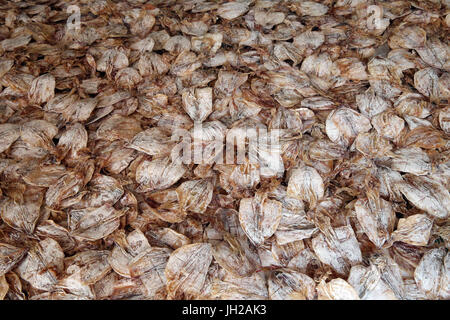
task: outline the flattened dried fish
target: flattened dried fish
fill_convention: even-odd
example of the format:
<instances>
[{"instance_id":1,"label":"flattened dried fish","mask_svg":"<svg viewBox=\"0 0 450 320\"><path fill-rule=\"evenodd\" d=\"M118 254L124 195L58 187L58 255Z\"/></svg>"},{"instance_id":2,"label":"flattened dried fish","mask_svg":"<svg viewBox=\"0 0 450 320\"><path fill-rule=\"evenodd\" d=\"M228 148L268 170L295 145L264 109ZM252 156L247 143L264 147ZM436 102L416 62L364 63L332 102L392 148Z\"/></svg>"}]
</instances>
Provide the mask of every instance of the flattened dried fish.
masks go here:
<instances>
[{"instance_id":1,"label":"flattened dried fish","mask_svg":"<svg viewBox=\"0 0 450 320\"><path fill-rule=\"evenodd\" d=\"M197 243L184 246L174 251L170 256L165 269L165 275L167 279L167 283L168 297L176 299L183 297L199 294L206 280L206 275L209 266L212 260L212 249L210 244L204 243Z\"/></svg>"},{"instance_id":2,"label":"flattened dried fish","mask_svg":"<svg viewBox=\"0 0 450 320\"><path fill-rule=\"evenodd\" d=\"M44 74L33 80L28 95L29 95L29 99L31 103L35 103L39 105L45 102L47 102L54 97L55 83L55 78L50 74Z\"/></svg>"},{"instance_id":3,"label":"flattened dried fish","mask_svg":"<svg viewBox=\"0 0 450 320\"><path fill-rule=\"evenodd\" d=\"M53 289L57 283L59 274L63 271L64 265L64 254L61 248L55 240L48 238L35 244L28 252L25 258L17 267L17 272L19 276L30 283L34 287L40 290L49 291Z\"/></svg>"},{"instance_id":4,"label":"flattened dried fish","mask_svg":"<svg viewBox=\"0 0 450 320\"><path fill-rule=\"evenodd\" d=\"M400 185L400 190L405 197L415 206L433 216L440 218L445 218L449 215L450 201L450 195L447 189L438 182L435 181L430 178L426 177L410 175L406 175L405 178L406 182Z\"/></svg>"},{"instance_id":5,"label":"flattened dried fish","mask_svg":"<svg viewBox=\"0 0 450 320\"><path fill-rule=\"evenodd\" d=\"M340 278L336 278L326 283L323 281L317 286L318 298L320 300L360 300L358 294L354 288L346 281Z\"/></svg>"},{"instance_id":6,"label":"flattened dried fish","mask_svg":"<svg viewBox=\"0 0 450 320\"><path fill-rule=\"evenodd\" d=\"M362 299L450 299L450 223L450 140L450 48L448 44L449 2L434 0L419 1L191 0L69 1L39 1L35 3L28 1L3 1L0 9L0 299L16 300L173 299L306 299L315 300Z\"/></svg>"},{"instance_id":7,"label":"flattened dried fish","mask_svg":"<svg viewBox=\"0 0 450 320\"><path fill-rule=\"evenodd\" d=\"M18 248L8 244L2 243L0 243L0 275L3 276L13 268L24 256L26 254L27 250L22 248Z\"/></svg>"},{"instance_id":8,"label":"flattened dried fish","mask_svg":"<svg viewBox=\"0 0 450 320\"><path fill-rule=\"evenodd\" d=\"M345 146L349 146L354 140L359 133L369 131L372 127L368 118L349 108L343 107L332 111L328 116L326 123L326 132L330 140L341 145Z\"/></svg>"},{"instance_id":9,"label":"flattened dried fish","mask_svg":"<svg viewBox=\"0 0 450 320\"><path fill-rule=\"evenodd\" d=\"M172 162L169 157L156 159L151 161L145 160L137 167L136 172L136 181L141 184L143 190L147 190L149 191L161 189L165 189L169 187L175 183L182 177L186 170L183 164L179 162Z\"/></svg>"},{"instance_id":10,"label":"flattened dried fish","mask_svg":"<svg viewBox=\"0 0 450 320\"><path fill-rule=\"evenodd\" d=\"M381 198L378 198L371 195L368 199L359 199L355 204L355 209L357 218L362 227L362 228L369 238L376 246L380 248L390 239L390 235L394 229L395 219L394 211L390 203Z\"/></svg>"},{"instance_id":11,"label":"flattened dried fish","mask_svg":"<svg viewBox=\"0 0 450 320\"><path fill-rule=\"evenodd\" d=\"M3 152L9 148L20 136L21 135L20 130L20 126L16 124L3 123L5 124L0 124L0 152Z\"/></svg>"},{"instance_id":12,"label":"flattened dried fish","mask_svg":"<svg viewBox=\"0 0 450 320\"><path fill-rule=\"evenodd\" d=\"M304 201L309 202L311 207L314 208L318 200L320 200L324 195L324 185L323 180L317 170L311 167L307 166L302 166L302 167L294 169L293 170L290 177L287 190L287 195L293 197L300 199Z\"/></svg>"},{"instance_id":13,"label":"flattened dried fish","mask_svg":"<svg viewBox=\"0 0 450 320\"><path fill-rule=\"evenodd\" d=\"M325 235L321 233L312 239L312 246L315 253L322 263L329 265L338 273L344 275L348 274L350 267L362 262L362 256L358 241L356 239L353 229L349 226L334 228L334 235L332 239L327 239Z\"/></svg>"},{"instance_id":14,"label":"flattened dried fish","mask_svg":"<svg viewBox=\"0 0 450 320\"><path fill-rule=\"evenodd\" d=\"M448 291L448 254L444 248L435 248L425 253L417 267L414 274L414 278L417 284L418 288L424 292L432 298L440 296L445 299L449 298Z\"/></svg>"},{"instance_id":15,"label":"flattened dried fish","mask_svg":"<svg viewBox=\"0 0 450 320\"><path fill-rule=\"evenodd\" d=\"M281 203L275 200L265 199L260 200L253 198L245 198L240 201L239 212L239 220L243 229L252 243L256 245L260 245L268 238L275 233L282 217L282 208Z\"/></svg>"},{"instance_id":16,"label":"flattened dried fish","mask_svg":"<svg viewBox=\"0 0 450 320\"><path fill-rule=\"evenodd\" d=\"M205 180L194 180L190 181L187 181L181 184L176 190L179 203L182 210L194 212L198 213L202 213L206 210L209 203L211 202L213 193L213 185L211 181Z\"/></svg>"},{"instance_id":17,"label":"flattened dried fish","mask_svg":"<svg viewBox=\"0 0 450 320\"><path fill-rule=\"evenodd\" d=\"M428 243L431 234L431 230L433 225L433 220L424 214L417 214L408 217L405 219L399 219L396 231L393 234L393 239L396 241L401 241L412 245L421 246L426 246Z\"/></svg>"},{"instance_id":18,"label":"flattened dried fish","mask_svg":"<svg viewBox=\"0 0 450 320\"><path fill-rule=\"evenodd\" d=\"M283 269L272 272L268 284L269 295L272 300L313 300L315 297L315 282L308 276L292 270L287 269Z\"/></svg>"},{"instance_id":19,"label":"flattened dried fish","mask_svg":"<svg viewBox=\"0 0 450 320\"><path fill-rule=\"evenodd\" d=\"M71 230L71 234L76 238L81 239L86 239L90 241L98 240L110 234L119 227L120 222L119 218L125 213L120 210L116 210L109 205L106 204L97 208L90 208L79 210L72 210L69 214L69 225Z\"/></svg>"}]
</instances>

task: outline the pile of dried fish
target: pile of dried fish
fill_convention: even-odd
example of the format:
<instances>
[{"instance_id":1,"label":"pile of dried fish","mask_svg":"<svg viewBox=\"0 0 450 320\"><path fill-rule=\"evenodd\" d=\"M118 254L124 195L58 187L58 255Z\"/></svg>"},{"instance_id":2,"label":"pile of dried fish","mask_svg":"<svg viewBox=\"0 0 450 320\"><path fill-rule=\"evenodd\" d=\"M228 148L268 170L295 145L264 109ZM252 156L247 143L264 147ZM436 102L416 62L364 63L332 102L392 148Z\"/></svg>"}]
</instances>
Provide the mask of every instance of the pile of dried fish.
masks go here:
<instances>
[{"instance_id":1,"label":"pile of dried fish","mask_svg":"<svg viewBox=\"0 0 450 320\"><path fill-rule=\"evenodd\" d=\"M375 0L245 0L223 1L185 0L17 0L0 2L0 299L450 299L450 140L450 0L379 1ZM257 145L247 133L254 131L260 135ZM268 138L277 131L277 140Z\"/></svg>"}]
</instances>

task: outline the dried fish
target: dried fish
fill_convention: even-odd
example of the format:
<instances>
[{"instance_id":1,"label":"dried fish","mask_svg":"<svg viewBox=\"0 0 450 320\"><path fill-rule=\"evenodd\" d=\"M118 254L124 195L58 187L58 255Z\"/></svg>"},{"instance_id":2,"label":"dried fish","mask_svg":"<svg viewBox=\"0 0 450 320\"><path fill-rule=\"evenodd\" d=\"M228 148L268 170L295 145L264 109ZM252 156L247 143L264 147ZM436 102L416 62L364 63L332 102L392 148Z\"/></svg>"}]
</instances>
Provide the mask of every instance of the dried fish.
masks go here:
<instances>
[{"instance_id":1,"label":"dried fish","mask_svg":"<svg viewBox=\"0 0 450 320\"><path fill-rule=\"evenodd\" d=\"M21 135L20 130L20 126L16 124L5 123L0 125L0 136L1 140L0 147L0 152L3 152L9 148Z\"/></svg>"},{"instance_id":2,"label":"dried fish","mask_svg":"<svg viewBox=\"0 0 450 320\"><path fill-rule=\"evenodd\" d=\"M17 266L17 272L20 277L30 283L35 288L40 290L49 291L53 289L57 283L59 274L63 271L64 265L64 254L61 248L55 240L48 238L37 243L32 247L31 247L23 261Z\"/></svg>"},{"instance_id":3,"label":"dried fish","mask_svg":"<svg viewBox=\"0 0 450 320\"><path fill-rule=\"evenodd\" d=\"M167 279L168 298L173 298L190 297L188 296L199 294L205 282L208 268L212 260L212 249L210 244L204 243L197 243L183 246L174 251L170 256L165 269L165 275Z\"/></svg>"},{"instance_id":4,"label":"dried fish","mask_svg":"<svg viewBox=\"0 0 450 320\"><path fill-rule=\"evenodd\" d=\"M418 288L432 298L440 296L444 299L449 299L448 282L448 260L449 262L448 254L444 248L435 248L425 253L417 267L414 274L414 278L417 284Z\"/></svg>"},{"instance_id":5,"label":"dried fish","mask_svg":"<svg viewBox=\"0 0 450 320\"><path fill-rule=\"evenodd\" d=\"M33 80L30 88L29 95L29 99L31 103L35 103L39 105L45 102L47 102L54 97L55 83L55 78L50 74L44 74Z\"/></svg>"},{"instance_id":6,"label":"dried fish","mask_svg":"<svg viewBox=\"0 0 450 320\"><path fill-rule=\"evenodd\" d=\"M212 283L211 296L214 298L234 300L241 300L245 299L250 300L257 300L268 299L268 291L264 275L260 273L256 273L249 277L237 277L230 273L226 273L223 279L219 279L215 278L213 284Z\"/></svg>"},{"instance_id":7,"label":"dried fish","mask_svg":"<svg viewBox=\"0 0 450 320\"><path fill-rule=\"evenodd\" d=\"M301 273L292 270L284 269L272 272L269 279L268 284L269 295L272 300L313 300L315 296L315 283L313 279Z\"/></svg>"},{"instance_id":8,"label":"dried fish","mask_svg":"<svg viewBox=\"0 0 450 320\"><path fill-rule=\"evenodd\" d=\"M377 197L376 195L368 194L368 199L360 199L355 202L355 209L357 218L362 228L371 241L378 247L381 248L390 238L390 234L394 231L395 217L394 210L389 202Z\"/></svg>"},{"instance_id":9,"label":"dried fish","mask_svg":"<svg viewBox=\"0 0 450 320\"><path fill-rule=\"evenodd\" d=\"M447 189L438 182L435 181L430 178L426 177L410 175L404 175L405 181L400 187L400 190L405 197L415 206L433 216L440 218L445 218L449 215L450 201L450 195Z\"/></svg>"},{"instance_id":10,"label":"dried fish","mask_svg":"<svg viewBox=\"0 0 450 320\"><path fill-rule=\"evenodd\" d=\"M348 273L351 266L356 265L362 261L361 251L353 230L349 225L344 227L340 227L333 230L333 238L329 239L322 233L312 239L312 245L315 253L322 263L329 265L338 273L344 275Z\"/></svg>"},{"instance_id":11,"label":"dried fish","mask_svg":"<svg viewBox=\"0 0 450 320\"><path fill-rule=\"evenodd\" d=\"M417 215L412 215L405 219L403 218L399 220L396 231L392 234L394 241L402 241L402 242L417 246L426 246L430 238L433 221L427 215L421 214L415 214Z\"/></svg>"},{"instance_id":12,"label":"dried fish","mask_svg":"<svg viewBox=\"0 0 450 320\"><path fill-rule=\"evenodd\" d=\"M15 229L20 230L30 235L33 233L40 216L40 210L43 200L43 194L41 190L34 188L28 188L22 196L22 201L17 201L13 199L8 199L2 204L1 211L1 217L3 222Z\"/></svg>"},{"instance_id":13,"label":"dried fish","mask_svg":"<svg viewBox=\"0 0 450 320\"><path fill-rule=\"evenodd\" d=\"M363 133L369 131L372 127L368 118L349 108L345 107L340 108L332 111L328 116L326 123L326 132L330 140L341 145L345 146L349 146L354 140L359 133Z\"/></svg>"},{"instance_id":14,"label":"dried fish","mask_svg":"<svg viewBox=\"0 0 450 320\"><path fill-rule=\"evenodd\" d=\"M235 238L231 236L224 236L225 239L213 247L213 256L219 265L227 271L239 277L248 277L257 271L257 267L259 264L259 257L256 253L256 251L246 239L241 237Z\"/></svg>"},{"instance_id":15,"label":"dried fish","mask_svg":"<svg viewBox=\"0 0 450 320\"><path fill-rule=\"evenodd\" d=\"M176 190L179 203L182 210L194 212L198 213L202 213L206 211L208 204L211 202L213 194L213 185L210 181L206 180L194 180L190 181L187 181L181 184Z\"/></svg>"},{"instance_id":16,"label":"dried fish","mask_svg":"<svg viewBox=\"0 0 450 320\"><path fill-rule=\"evenodd\" d=\"M449 1L349 1L189 0L69 1L71 6L60 1L2 1L0 13L0 299L14 300L173 299L357 299L450 299L449 246L450 171L449 114L450 84Z\"/></svg>"},{"instance_id":17,"label":"dried fish","mask_svg":"<svg viewBox=\"0 0 450 320\"><path fill-rule=\"evenodd\" d=\"M113 141L117 139L122 139L128 141L132 139L135 135L141 131L141 127L139 122L134 119L115 114L110 117L102 122L98 128L96 133L98 139L103 139L109 141Z\"/></svg>"},{"instance_id":18,"label":"dried fish","mask_svg":"<svg viewBox=\"0 0 450 320\"><path fill-rule=\"evenodd\" d=\"M358 293L360 299L365 300L395 300L397 299L394 293L384 281L382 280L381 275L377 268L373 265L366 267L359 265L352 267L348 279L349 284L353 286Z\"/></svg>"},{"instance_id":19,"label":"dried fish","mask_svg":"<svg viewBox=\"0 0 450 320\"><path fill-rule=\"evenodd\" d=\"M202 88L184 92L182 95L183 106L186 112L191 118L194 121L199 122L203 122L209 115L212 111L212 88Z\"/></svg>"},{"instance_id":20,"label":"dried fish","mask_svg":"<svg viewBox=\"0 0 450 320\"><path fill-rule=\"evenodd\" d=\"M147 190L149 191L161 189L165 189L169 187L175 183L182 177L186 170L183 164L179 162L175 162L171 161L169 157L156 159L151 161L145 160L136 168L136 182L140 183L143 191Z\"/></svg>"},{"instance_id":21,"label":"dried fish","mask_svg":"<svg viewBox=\"0 0 450 320\"><path fill-rule=\"evenodd\" d=\"M0 272L1 276L3 276L8 272L23 258L27 251L26 249L14 247L14 246L3 243L1 243L0 246Z\"/></svg>"},{"instance_id":22,"label":"dried fish","mask_svg":"<svg viewBox=\"0 0 450 320\"><path fill-rule=\"evenodd\" d=\"M155 155L164 154L164 150L172 143L170 138L166 132L158 127L154 127L141 132L134 136L130 143L130 148L143 152L149 155Z\"/></svg>"},{"instance_id":23,"label":"dried fish","mask_svg":"<svg viewBox=\"0 0 450 320\"><path fill-rule=\"evenodd\" d=\"M86 239L90 241L98 240L110 234L119 227L120 222L120 218L124 213L123 211L117 210L106 204L97 208L90 208L78 210L73 210L69 212L69 224L71 233L75 238L82 239Z\"/></svg>"},{"instance_id":24,"label":"dried fish","mask_svg":"<svg viewBox=\"0 0 450 320\"><path fill-rule=\"evenodd\" d=\"M304 201L309 202L311 207L315 207L317 201L321 199L324 195L324 185L322 177L319 174L316 169L308 166L302 166L302 167L294 169L293 170L290 177L287 190L287 196L295 197Z\"/></svg>"},{"instance_id":25,"label":"dried fish","mask_svg":"<svg viewBox=\"0 0 450 320\"><path fill-rule=\"evenodd\" d=\"M264 241L275 233L282 217L282 209L281 203L275 200L251 198L245 198L240 201L239 210L239 220L242 227L251 242L256 245L261 245Z\"/></svg>"},{"instance_id":26,"label":"dried fish","mask_svg":"<svg viewBox=\"0 0 450 320\"><path fill-rule=\"evenodd\" d=\"M318 297L319 300L360 300L358 294L354 288L346 281L340 278L336 278L326 283L322 280L317 287Z\"/></svg>"},{"instance_id":27,"label":"dried fish","mask_svg":"<svg viewBox=\"0 0 450 320\"><path fill-rule=\"evenodd\" d=\"M240 16L245 13L248 9L248 8L247 4L240 2L229 2L221 5L217 12L219 16L227 20L232 20Z\"/></svg>"}]
</instances>

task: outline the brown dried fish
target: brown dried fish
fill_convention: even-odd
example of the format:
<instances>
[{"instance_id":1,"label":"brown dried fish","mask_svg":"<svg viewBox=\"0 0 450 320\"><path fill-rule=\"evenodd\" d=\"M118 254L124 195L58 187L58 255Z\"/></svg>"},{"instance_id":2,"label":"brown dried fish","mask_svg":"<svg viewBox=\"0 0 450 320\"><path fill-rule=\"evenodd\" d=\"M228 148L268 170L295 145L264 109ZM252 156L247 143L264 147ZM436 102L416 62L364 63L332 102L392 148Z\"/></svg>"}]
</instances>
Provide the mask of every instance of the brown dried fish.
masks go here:
<instances>
[{"instance_id":1,"label":"brown dried fish","mask_svg":"<svg viewBox=\"0 0 450 320\"><path fill-rule=\"evenodd\" d=\"M23 258L27 251L27 250L22 248L18 248L8 244L2 243L0 245L0 272L1 276L3 276L8 272Z\"/></svg>"},{"instance_id":2,"label":"brown dried fish","mask_svg":"<svg viewBox=\"0 0 450 320\"><path fill-rule=\"evenodd\" d=\"M449 246L450 171L449 114L450 84L449 1L349 1L189 0L69 1L40 0L37 4L29 1L3 1L0 15L0 300L185 299L412 299L450 299Z\"/></svg>"},{"instance_id":3,"label":"brown dried fish","mask_svg":"<svg viewBox=\"0 0 450 320\"><path fill-rule=\"evenodd\" d=\"M433 216L440 218L445 218L449 215L450 201L450 195L447 189L438 182L435 181L430 178L426 177L410 175L404 175L405 182L400 185L400 190L405 197L415 206Z\"/></svg>"}]
</instances>

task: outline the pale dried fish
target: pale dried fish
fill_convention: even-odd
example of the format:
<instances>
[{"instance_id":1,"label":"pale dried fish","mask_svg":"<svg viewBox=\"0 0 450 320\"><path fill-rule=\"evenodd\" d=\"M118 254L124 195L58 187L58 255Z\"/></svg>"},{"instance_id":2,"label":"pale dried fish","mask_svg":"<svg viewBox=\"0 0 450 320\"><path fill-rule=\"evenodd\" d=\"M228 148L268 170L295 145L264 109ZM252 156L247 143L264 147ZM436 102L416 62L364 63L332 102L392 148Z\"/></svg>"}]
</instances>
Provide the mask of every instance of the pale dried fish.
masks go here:
<instances>
[{"instance_id":1,"label":"pale dried fish","mask_svg":"<svg viewBox=\"0 0 450 320\"><path fill-rule=\"evenodd\" d=\"M400 185L400 190L405 197L415 206L433 216L440 218L445 218L449 215L450 201L450 195L447 189L438 182L435 181L430 178L422 176L416 176L408 174L404 176L405 182Z\"/></svg>"},{"instance_id":2,"label":"pale dried fish","mask_svg":"<svg viewBox=\"0 0 450 320\"><path fill-rule=\"evenodd\" d=\"M66 127L66 129L61 135L58 142L57 147L62 157L76 158L80 156L80 152L87 147L88 138L88 134L84 126L78 122L74 124Z\"/></svg>"},{"instance_id":3,"label":"pale dried fish","mask_svg":"<svg viewBox=\"0 0 450 320\"><path fill-rule=\"evenodd\" d=\"M185 166L179 162L175 162L171 161L169 157L156 159L151 161L145 160L136 168L136 182L140 183L142 189L152 191L152 190L165 189L171 186L179 180L184 174L186 170Z\"/></svg>"},{"instance_id":4,"label":"pale dried fish","mask_svg":"<svg viewBox=\"0 0 450 320\"><path fill-rule=\"evenodd\" d=\"M259 263L259 258L254 248L249 244L247 239L243 238L235 238L231 236L225 236L224 241L220 241L217 245L213 246L213 256L219 265L227 271L239 277L248 277L257 271L257 266Z\"/></svg>"},{"instance_id":5,"label":"pale dried fish","mask_svg":"<svg viewBox=\"0 0 450 320\"><path fill-rule=\"evenodd\" d=\"M97 70L104 72L112 72L113 69L120 69L128 67L129 62L127 57L125 53L119 50L115 49L109 49L104 51L100 59L96 62Z\"/></svg>"},{"instance_id":6,"label":"pale dried fish","mask_svg":"<svg viewBox=\"0 0 450 320\"><path fill-rule=\"evenodd\" d=\"M182 94L183 107L186 112L191 118L194 122L203 122L209 115L212 111L212 88L201 88L199 89L187 91Z\"/></svg>"},{"instance_id":7,"label":"pale dried fish","mask_svg":"<svg viewBox=\"0 0 450 320\"><path fill-rule=\"evenodd\" d=\"M309 1L304 1L297 4L295 6L297 11L301 14L307 16L311 16L315 17L324 15L328 12L329 8L325 5L317 2Z\"/></svg>"},{"instance_id":8,"label":"pale dried fish","mask_svg":"<svg viewBox=\"0 0 450 320\"><path fill-rule=\"evenodd\" d=\"M158 127L154 127L143 131L134 136L130 143L129 147L134 149L145 153L149 155L155 155L164 154L165 150L174 142L171 142L171 137L165 131Z\"/></svg>"},{"instance_id":9,"label":"pale dried fish","mask_svg":"<svg viewBox=\"0 0 450 320\"><path fill-rule=\"evenodd\" d=\"M355 209L357 218L362 228L372 242L380 249L390 238L390 236L394 229L395 219L394 210L389 202L372 194L366 199L360 199L355 202Z\"/></svg>"},{"instance_id":10,"label":"pale dried fish","mask_svg":"<svg viewBox=\"0 0 450 320\"><path fill-rule=\"evenodd\" d=\"M40 1L36 4L25 1L4 1L0 6L0 278L0 299L19 300L300 299L412 299L450 299L450 224L450 156L449 145L450 51L447 32L450 18L448 1L270 0L69 1Z\"/></svg>"},{"instance_id":11,"label":"pale dried fish","mask_svg":"<svg viewBox=\"0 0 450 320\"><path fill-rule=\"evenodd\" d=\"M312 246L315 253L322 263L329 265L338 273L344 275L348 274L351 266L356 265L362 262L361 251L353 230L349 225L344 227L340 227L333 230L334 235L332 239L329 239L322 233L312 239Z\"/></svg>"},{"instance_id":12,"label":"pale dried fish","mask_svg":"<svg viewBox=\"0 0 450 320\"><path fill-rule=\"evenodd\" d=\"M191 243L191 240L183 234L175 231L175 230L168 228L163 228L161 229L148 231L150 232L145 235L150 236L167 245L174 249L177 249L183 246Z\"/></svg>"},{"instance_id":13,"label":"pale dried fish","mask_svg":"<svg viewBox=\"0 0 450 320\"><path fill-rule=\"evenodd\" d=\"M434 221L424 214L416 214L408 217L399 219L396 231L392 235L393 241L402 241L402 242L417 246L426 246L430 238L432 226Z\"/></svg>"},{"instance_id":14,"label":"pale dried fish","mask_svg":"<svg viewBox=\"0 0 450 320\"><path fill-rule=\"evenodd\" d=\"M320 282L317 287L318 297L319 300L360 300L358 294L354 288L346 281L340 278L336 278L326 283L324 281Z\"/></svg>"},{"instance_id":15,"label":"pale dried fish","mask_svg":"<svg viewBox=\"0 0 450 320\"><path fill-rule=\"evenodd\" d=\"M10 59L2 59L0 62L0 78L1 78L11 69L14 64L14 60Z\"/></svg>"},{"instance_id":16,"label":"pale dried fish","mask_svg":"<svg viewBox=\"0 0 450 320\"><path fill-rule=\"evenodd\" d=\"M371 123L373 127L378 133L382 137L389 140L393 140L397 138L403 130L405 121L401 118L399 116L395 115L393 111L387 109L387 111L379 113L372 117Z\"/></svg>"},{"instance_id":17,"label":"pale dried fish","mask_svg":"<svg viewBox=\"0 0 450 320\"><path fill-rule=\"evenodd\" d=\"M440 296L445 299L449 299L448 284L448 254L444 248L437 248L429 250L427 253L425 253L417 267L414 274L414 278L417 284L418 288L432 298L436 298Z\"/></svg>"},{"instance_id":18,"label":"pale dried fish","mask_svg":"<svg viewBox=\"0 0 450 320\"><path fill-rule=\"evenodd\" d=\"M281 269L271 273L268 283L269 297L273 300L313 300L315 297L315 283L313 279L301 273L287 269Z\"/></svg>"},{"instance_id":19,"label":"pale dried fish","mask_svg":"<svg viewBox=\"0 0 450 320\"><path fill-rule=\"evenodd\" d=\"M80 191L83 185L83 177L81 177L74 172L68 172L59 178L56 183L49 186L45 195L45 202L48 206L53 207L58 207L64 199L66 199L75 195Z\"/></svg>"},{"instance_id":20,"label":"pale dried fish","mask_svg":"<svg viewBox=\"0 0 450 320\"><path fill-rule=\"evenodd\" d=\"M74 238L70 235L68 230L56 223L52 220L45 220L39 224L36 228L36 234L41 238L51 238L58 242L64 252L70 251L76 246L76 242Z\"/></svg>"},{"instance_id":21,"label":"pale dried fish","mask_svg":"<svg viewBox=\"0 0 450 320\"><path fill-rule=\"evenodd\" d=\"M180 205L180 209L184 211L189 211L197 213L202 213L206 211L207 207L212 200L213 192L213 185L211 181L205 180L194 180L190 181L183 182L176 190L178 199Z\"/></svg>"},{"instance_id":22,"label":"pale dried fish","mask_svg":"<svg viewBox=\"0 0 450 320\"><path fill-rule=\"evenodd\" d=\"M392 157L390 161L390 168L397 171L411 173L415 175L428 175L431 171L431 161L429 157L421 148L415 147L411 147L405 148L398 149L393 152Z\"/></svg>"},{"instance_id":23,"label":"pale dried fish","mask_svg":"<svg viewBox=\"0 0 450 320\"><path fill-rule=\"evenodd\" d=\"M328 116L326 123L326 132L331 141L340 144L344 146L349 146L354 140L359 133L369 131L372 127L368 118L349 108L345 107L340 108L332 111Z\"/></svg>"},{"instance_id":24,"label":"pale dried fish","mask_svg":"<svg viewBox=\"0 0 450 320\"><path fill-rule=\"evenodd\" d=\"M35 147L39 147L50 151L54 149L54 145L52 141L53 137L57 135L59 129L54 125L44 120L32 120L22 125L20 132L20 136L23 141L28 144Z\"/></svg>"},{"instance_id":25,"label":"pale dried fish","mask_svg":"<svg viewBox=\"0 0 450 320\"><path fill-rule=\"evenodd\" d=\"M43 194L41 190L37 188L28 188L22 196L22 201L16 201L10 198L3 202L1 206L1 217L3 222L15 229L20 230L30 235L33 233L41 213L40 210L43 200Z\"/></svg>"},{"instance_id":26,"label":"pale dried fish","mask_svg":"<svg viewBox=\"0 0 450 320\"><path fill-rule=\"evenodd\" d=\"M64 265L64 254L61 248L55 240L48 238L37 243L32 247L31 247L23 261L17 266L16 270L19 276L30 283L35 288L40 290L49 291L53 289L57 283L59 274L63 271Z\"/></svg>"},{"instance_id":27,"label":"pale dried fish","mask_svg":"<svg viewBox=\"0 0 450 320\"><path fill-rule=\"evenodd\" d=\"M215 279L212 285L211 294L214 298L234 300L264 300L268 298L268 294L267 283L263 274L259 273L256 273L249 277L236 277L231 273L227 273L223 279Z\"/></svg>"},{"instance_id":28,"label":"pale dried fish","mask_svg":"<svg viewBox=\"0 0 450 320\"><path fill-rule=\"evenodd\" d=\"M4 123L5 124L0 124L0 152L3 152L9 148L21 135L20 130L20 126L16 124Z\"/></svg>"},{"instance_id":29,"label":"pale dried fish","mask_svg":"<svg viewBox=\"0 0 450 320\"><path fill-rule=\"evenodd\" d=\"M23 36L18 36L14 38L6 39L0 42L0 48L4 51L12 51L19 48L26 46L31 40L32 39L31 35L21 35Z\"/></svg>"},{"instance_id":30,"label":"pale dried fish","mask_svg":"<svg viewBox=\"0 0 450 320\"><path fill-rule=\"evenodd\" d=\"M146 237L140 230L137 229L129 233L126 237L123 233L118 233L115 240L116 244L110 253L108 259L108 261L114 271L118 274L124 277L131 278L130 264L134 257L138 256L142 254L151 249L151 247Z\"/></svg>"},{"instance_id":31,"label":"pale dried fish","mask_svg":"<svg viewBox=\"0 0 450 320\"><path fill-rule=\"evenodd\" d=\"M246 3L240 2L229 2L222 4L217 11L217 14L221 17L227 20L232 20L244 14L248 9L248 7Z\"/></svg>"},{"instance_id":32,"label":"pale dried fish","mask_svg":"<svg viewBox=\"0 0 450 320\"><path fill-rule=\"evenodd\" d=\"M373 265L366 267L361 265L357 265L352 267L348 279L348 283L352 285L358 293L361 300L397 300L397 299L394 293L384 281L382 280L381 275L377 268Z\"/></svg>"},{"instance_id":33,"label":"pale dried fish","mask_svg":"<svg viewBox=\"0 0 450 320\"><path fill-rule=\"evenodd\" d=\"M98 139L102 139L110 141L113 141L118 139L122 139L127 141L131 140L134 136L142 130L139 122L132 118L122 116L118 114L115 114L103 121L98 128L96 133Z\"/></svg>"},{"instance_id":34,"label":"pale dried fish","mask_svg":"<svg viewBox=\"0 0 450 320\"><path fill-rule=\"evenodd\" d=\"M0 276L4 276L8 272L23 258L27 251L26 249L20 248L4 243L0 243Z\"/></svg>"},{"instance_id":35,"label":"pale dried fish","mask_svg":"<svg viewBox=\"0 0 450 320\"><path fill-rule=\"evenodd\" d=\"M302 166L299 168L293 169L289 181L287 191L287 195L293 197L297 198L310 203L311 208L314 208L318 200L320 200L324 195L324 183L322 178L315 168L307 166Z\"/></svg>"},{"instance_id":36,"label":"pale dried fish","mask_svg":"<svg viewBox=\"0 0 450 320\"><path fill-rule=\"evenodd\" d=\"M245 198L240 201L239 210L239 220L243 229L252 243L256 245L260 245L268 238L274 234L279 224L282 217L282 207L280 202L273 200L267 199Z\"/></svg>"},{"instance_id":37,"label":"pale dried fish","mask_svg":"<svg viewBox=\"0 0 450 320\"><path fill-rule=\"evenodd\" d=\"M176 298L187 297L200 293L206 279L206 275L209 266L212 260L212 249L210 244L204 243L197 243L184 246L174 251L170 256L165 269L165 275L167 279L167 284L168 298L178 299Z\"/></svg>"},{"instance_id":38,"label":"pale dried fish","mask_svg":"<svg viewBox=\"0 0 450 320\"><path fill-rule=\"evenodd\" d=\"M39 105L45 102L47 102L54 97L55 83L55 78L50 74L44 74L34 79L31 85L28 95L30 102L34 103Z\"/></svg>"},{"instance_id":39,"label":"pale dried fish","mask_svg":"<svg viewBox=\"0 0 450 320\"><path fill-rule=\"evenodd\" d=\"M402 48L411 49L420 48L424 46L426 42L426 31L419 26L415 25L409 26L399 26L393 34L389 39L389 46L392 48L396 48L400 47Z\"/></svg>"},{"instance_id":40,"label":"pale dried fish","mask_svg":"<svg viewBox=\"0 0 450 320\"><path fill-rule=\"evenodd\" d=\"M91 241L98 240L110 234L119 227L120 222L120 218L124 213L123 211L115 209L106 204L98 208L90 208L70 211L69 216L69 224L71 232L71 235L78 239L85 239Z\"/></svg>"}]
</instances>

